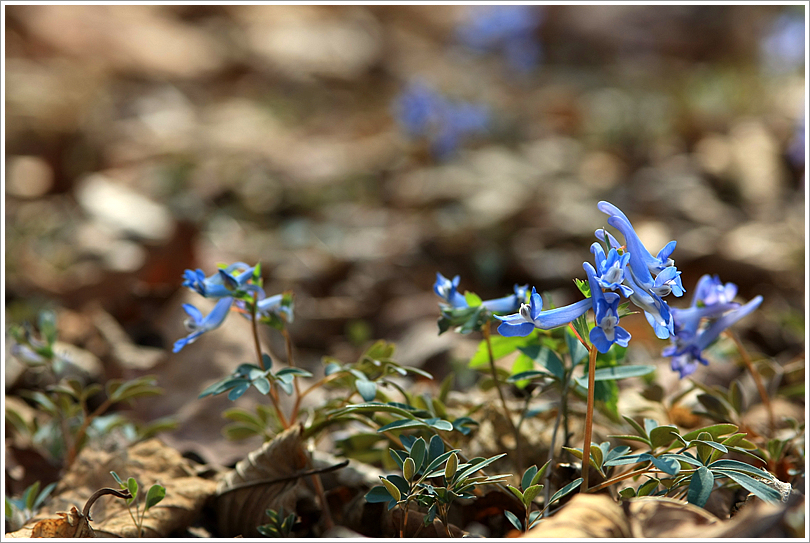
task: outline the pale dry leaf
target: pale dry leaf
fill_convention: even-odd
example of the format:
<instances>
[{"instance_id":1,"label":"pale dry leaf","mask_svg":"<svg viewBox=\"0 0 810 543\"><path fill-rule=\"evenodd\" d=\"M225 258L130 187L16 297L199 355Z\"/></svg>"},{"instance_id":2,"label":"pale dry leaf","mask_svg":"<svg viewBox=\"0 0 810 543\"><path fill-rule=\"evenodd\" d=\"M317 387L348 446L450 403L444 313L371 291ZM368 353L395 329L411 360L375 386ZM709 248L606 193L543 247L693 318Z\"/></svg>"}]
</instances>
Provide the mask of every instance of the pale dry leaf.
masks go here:
<instances>
[{"instance_id":1,"label":"pale dry leaf","mask_svg":"<svg viewBox=\"0 0 810 543\"><path fill-rule=\"evenodd\" d=\"M294 511L296 502L304 490L301 480L296 474L306 467L307 459L302 443L300 426L294 426L279 434L236 464L235 468L221 479L217 488L215 505L221 538L242 535L246 537L259 537L257 526L267 523L269 519L264 512L268 509L278 510L282 508L288 513Z\"/></svg>"},{"instance_id":2,"label":"pale dry leaf","mask_svg":"<svg viewBox=\"0 0 810 543\"><path fill-rule=\"evenodd\" d=\"M607 537L613 538L626 537L632 537L631 526L624 514L622 507L606 495L577 494L563 508L547 520L541 522L532 529L520 536L527 538L540 538L545 539Z\"/></svg>"},{"instance_id":3,"label":"pale dry leaf","mask_svg":"<svg viewBox=\"0 0 810 543\"><path fill-rule=\"evenodd\" d=\"M191 524L199 514L205 502L215 491L217 482L197 477L189 461L157 439L151 439L134 445L128 449L108 452L85 448L56 488L48 506L34 520L39 520L53 516L54 511L70 510L77 504L84 504L97 488L108 486L113 481L109 471L115 471L123 478L133 477L138 481L144 498L149 488L157 482L166 488L166 498L147 512L144 522L144 537L164 537ZM96 500L91 513L94 529L99 537L137 537L137 530L128 513L124 500ZM9 534L9 537L26 537L24 528L19 531L20 535Z\"/></svg>"},{"instance_id":4,"label":"pale dry leaf","mask_svg":"<svg viewBox=\"0 0 810 543\"><path fill-rule=\"evenodd\" d=\"M623 507L629 521L634 537L648 538L663 537L702 537L706 530L721 523L719 519L704 509L689 503L671 498L657 497L641 497L631 499L623 503Z\"/></svg>"}]
</instances>

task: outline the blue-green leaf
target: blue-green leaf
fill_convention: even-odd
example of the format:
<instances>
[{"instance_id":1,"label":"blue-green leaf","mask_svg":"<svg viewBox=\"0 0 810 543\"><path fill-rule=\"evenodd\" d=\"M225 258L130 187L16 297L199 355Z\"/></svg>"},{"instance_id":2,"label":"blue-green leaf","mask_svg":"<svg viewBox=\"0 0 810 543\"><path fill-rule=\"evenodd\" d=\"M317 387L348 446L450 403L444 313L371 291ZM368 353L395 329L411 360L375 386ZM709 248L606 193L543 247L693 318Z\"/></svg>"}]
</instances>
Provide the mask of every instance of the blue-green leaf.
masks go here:
<instances>
[{"instance_id":1,"label":"blue-green leaf","mask_svg":"<svg viewBox=\"0 0 810 543\"><path fill-rule=\"evenodd\" d=\"M708 468L704 467L699 467L692 476L687 495L687 502L702 507L703 507L707 501L712 491L714 482L714 476Z\"/></svg>"},{"instance_id":2,"label":"blue-green leaf","mask_svg":"<svg viewBox=\"0 0 810 543\"><path fill-rule=\"evenodd\" d=\"M229 400L234 401L243 395L250 387L250 381L245 379L241 379L231 390L228 394Z\"/></svg>"},{"instance_id":3,"label":"blue-green leaf","mask_svg":"<svg viewBox=\"0 0 810 543\"><path fill-rule=\"evenodd\" d=\"M523 528L521 521L510 511L504 509L504 514L511 524L518 530L522 532Z\"/></svg>"},{"instance_id":4,"label":"blue-green leaf","mask_svg":"<svg viewBox=\"0 0 810 543\"><path fill-rule=\"evenodd\" d=\"M420 420L406 419L400 419L387 424L379 428L376 432L382 433L389 430L394 429L398 429L414 427L424 427L428 426L426 423Z\"/></svg>"},{"instance_id":5,"label":"blue-green leaf","mask_svg":"<svg viewBox=\"0 0 810 543\"><path fill-rule=\"evenodd\" d=\"M529 346L518 348L521 352L530 358L545 371L550 374L560 382L564 380L564 367L562 362L558 356L548 347L537 345L527 345Z\"/></svg>"},{"instance_id":6,"label":"blue-green leaf","mask_svg":"<svg viewBox=\"0 0 810 543\"><path fill-rule=\"evenodd\" d=\"M376 395L377 389L376 384L372 381L358 379L355 381L355 385L362 398L366 401L373 401Z\"/></svg>"},{"instance_id":7,"label":"blue-green leaf","mask_svg":"<svg viewBox=\"0 0 810 543\"><path fill-rule=\"evenodd\" d=\"M713 469L714 476L722 475L731 479L761 499L772 503L776 503L780 502L782 497L779 491L763 482L743 473L737 471L721 469Z\"/></svg>"},{"instance_id":8,"label":"blue-green leaf","mask_svg":"<svg viewBox=\"0 0 810 543\"><path fill-rule=\"evenodd\" d=\"M563 497L570 493L576 489L580 486L582 482L582 478L579 478L565 486L556 492L550 499L547 505L551 505Z\"/></svg>"}]
</instances>

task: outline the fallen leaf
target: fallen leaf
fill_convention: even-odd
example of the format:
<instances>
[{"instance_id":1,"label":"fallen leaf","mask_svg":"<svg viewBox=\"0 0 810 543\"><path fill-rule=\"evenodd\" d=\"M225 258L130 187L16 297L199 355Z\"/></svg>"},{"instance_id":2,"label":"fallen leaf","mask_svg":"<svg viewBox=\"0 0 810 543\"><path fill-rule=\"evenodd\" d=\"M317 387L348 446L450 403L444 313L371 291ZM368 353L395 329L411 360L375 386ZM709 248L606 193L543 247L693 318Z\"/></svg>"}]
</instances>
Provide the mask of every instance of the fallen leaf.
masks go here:
<instances>
[{"instance_id":1,"label":"fallen leaf","mask_svg":"<svg viewBox=\"0 0 810 543\"><path fill-rule=\"evenodd\" d=\"M625 516L621 506L605 495L575 494L571 501L550 518L541 522L532 529L522 534L521 537L528 538L556 539L561 538L588 538L595 537L604 538L633 537L630 524Z\"/></svg>"},{"instance_id":2,"label":"fallen leaf","mask_svg":"<svg viewBox=\"0 0 810 543\"><path fill-rule=\"evenodd\" d=\"M215 506L220 537L233 537L241 534L246 537L260 537L256 527L267 523L268 519L265 513L266 509L294 511L296 503L304 490L298 473L305 468L307 461L302 444L300 426L295 426L284 431L236 464L235 468L224 476L217 488Z\"/></svg>"},{"instance_id":3,"label":"fallen leaf","mask_svg":"<svg viewBox=\"0 0 810 543\"><path fill-rule=\"evenodd\" d=\"M53 518L45 519L38 522L33 526L31 536L35 538L91 538L96 537L94 532L89 523L89 519L80 513L74 505L69 513L61 512L57 513L60 518L55 519Z\"/></svg>"}]
</instances>

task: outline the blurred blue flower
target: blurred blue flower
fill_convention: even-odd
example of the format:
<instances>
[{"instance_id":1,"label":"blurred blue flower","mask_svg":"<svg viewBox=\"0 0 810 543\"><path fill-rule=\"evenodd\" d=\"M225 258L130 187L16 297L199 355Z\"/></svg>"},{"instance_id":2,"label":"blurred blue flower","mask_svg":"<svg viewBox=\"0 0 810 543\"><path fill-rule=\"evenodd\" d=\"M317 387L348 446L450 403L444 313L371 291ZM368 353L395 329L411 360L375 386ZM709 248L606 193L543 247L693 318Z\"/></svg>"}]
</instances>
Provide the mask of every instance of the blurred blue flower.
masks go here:
<instances>
[{"instance_id":1,"label":"blurred blue flower","mask_svg":"<svg viewBox=\"0 0 810 543\"><path fill-rule=\"evenodd\" d=\"M183 308L190 317L185 320L185 325L190 333L187 337L177 340L174 345L173 352L179 352L183 347L196 341L202 334L215 329L221 326L228 314L234 299L231 297L223 297L218 301L213 309L207 316L203 316L201 312L194 306L190 304L183 304Z\"/></svg>"},{"instance_id":2,"label":"blurred blue flower","mask_svg":"<svg viewBox=\"0 0 810 543\"><path fill-rule=\"evenodd\" d=\"M546 311L542 311L543 304L542 299L533 286L528 304L522 303L517 313L505 316L494 316L502 321L498 328L498 332L503 336L510 337L518 336L523 337L531 333L534 328L545 329L550 329L565 325L571 322L588 311L592 306L592 299L588 298L567 306Z\"/></svg>"},{"instance_id":3,"label":"blurred blue flower","mask_svg":"<svg viewBox=\"0 0 810 543\"><path fill-rule=\"evenodd\" d=\"M511 68L520 72L528 72L540 63L542 56L542 48L535 34L545 18L542 7L526 5L506 5L504 6L473 6L468 8L466 20L457 28L457 35L462 44L477 52L495 52L503 54Z\"/></svg>"},{"instance_id":4,"label":"blurred blue flower","mask_svg":"<svg viewBox=\"0 0 810 543\"><path fill-rule=\"evenodd\" d=\"M787 12L782 14L775 19L760 43L760 51L764 70L773 73L784 73L803 69L805 62L805 23L803 14L799 12Z\"/></svg>"},{"instance_id":5,"label":"blurred blue flower","mask_svg":"<svg viewBox=\"0 0 810 543\"><path fill-rule=\"evenodd\" d=\"M613 292L603 293L599 280L596 275L596 271L590 263L584 262L583 267L588 277L595 316L596 325L590 332L589 337L592 344L602 353L606 353L614 343L626 348L631 338L631 334L618 325L619 321L618 308L620 296Z\"/></svg>"},{"instance_id":6,"label":"blurred blue flower","mask_svg":"<svg viewBox=\"0 0 810 543\"><path fill-rule=\"evenodd\" d=\"M469 306L464 296L460 294L457 290L458 285L460 281L460 276L456 275L452 280L452 281L443 276L442 274L437 272L437 279L433 286L434 292L448 304L452 307L457 308L461 308Z\"/></svg>"},{"instance_id":7,"label":"blurred blue flower","mask_svg":"<svg viewBox=\"0 0 810 543\"><path fill-rule=\"evenodd\" d=\"M184 271L184 280L182 284L206 298L219 298L231 296L235 290L239 289L249 291L260 291L259 286L247 284L255 269L242 262L237 262L219 270L210 277L206 277L202 269ZM246 270L235 276L233 274L235 270Z\"/></svg>"},{"instance_id":8,"label":"blurred blue flower","mask_svg":"<svg viewBox=\"0 0 810 543\"><path fill-rule=\"evenodd\" d=\"M806 115L803 115L799 121L797 121L793 138L788 149L788 157L794 166L800 167L805 165L806 144L805 131Z\"/></svg>"},{"instance_id":9,"label":"blurred blue flower","mask_svg":"<svg viewBox=\"0 0 810 543\"><path fill-rule=\"evenodd\" d=\"M285 322L292 323L294 319L293 309L292 305L284 304L284 294L278 294L270 297L266 297L263 291L258 292L257 313L260 319L264 317L269 317L270 315L283 316ZM245 302L242 300L236 300L235 304L240 310L239 312L247 319L251 320L251 314L247 311Z\"/></svg>"},{"instance_id":10,"label":"blurred blue flower","mask_svg":"<svg viewBox=\"0 0 810 543\"><path fill-rule=\"evenodd\" d=\"M691 308L699 310L685 319L683 314L679 316L679 333L673 336L673 344L663 350L662 355L668 357L672 357L671 368L679 373L681 378L688 376L695 372L698 363L708 366L708 362L703 356L703 351L715 341L723 331L750 313L760 305L763 300L762 296L757 296L745 305L734 308L715 319L705 328L698 330L699 322L697 315L708 316L714 315L731 304L727 302L723 302L710 306Z\"/></svg>"},{"instance_id":11,"label":"blurred blue flower","mask_svg":"<svg viewBox=\"0 0 810 543\"><path fill-rule=\"evenodd\" d=\"M433 154L437 159L444 159L453 154L464 141L470 137L486 133L490 122L489 110L483 105L466 102L452 102L422 82L413 82L395 100L394 108L397 120L409 137L415 139L424 138L428 140Z\"/></svg>"},{"instance_id":12,"label":"blurred blue flower","mask_svg":"<svg viewBox=\"0 0 810 543\"><path fill-rule=\"evenodd\" d=\"M448 305L452 308L465 308L469 306L465 296L459 293L457 289L460 281L460 276L456 275L452 281L441 274L437 272L437 279L433 287L436 294ZM518 310L527 297L528 285L520 286L516 284L513 288L513 294L500 298L482 301L481 305L493 313L510 313Z\"/></svg>"}]
</instances>

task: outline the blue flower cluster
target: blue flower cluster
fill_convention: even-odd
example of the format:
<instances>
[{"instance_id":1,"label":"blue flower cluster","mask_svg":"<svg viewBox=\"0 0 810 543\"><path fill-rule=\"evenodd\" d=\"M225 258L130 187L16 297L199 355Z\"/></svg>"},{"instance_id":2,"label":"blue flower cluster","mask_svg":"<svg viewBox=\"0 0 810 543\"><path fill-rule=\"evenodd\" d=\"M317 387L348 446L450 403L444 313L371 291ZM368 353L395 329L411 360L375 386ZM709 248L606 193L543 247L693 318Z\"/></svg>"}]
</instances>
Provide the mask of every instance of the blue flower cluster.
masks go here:
<instances>
[{"instance_id":1,"label":"blue flower cluster","mask_svg":"<svg viewBox=\"0 0 810 543\"><path fill-rule=\"evenodd\" d=\"M785 73L799 70L803 68L805 59L805 25L804 16L799 12L785 12L776 18L760 43L760 48L764 69L772 73Z\"/></svg>"},{"instance_id":2,"label":"blue flower cluster","mask_svg":"<svg viewBox=\"0 0 810 543\"><path fill-rule=\"evenodd\" d=\"M542 49L536 34L543 21L544 15L542 7L526 5L506 5L504 6L476 6L468 8L466 20L457 28L457 36L464 45L477 52L495 52L503 54L510 67L519 72L528 72L538 65L542 57Z\"/></svg>"},{"instance_id":3,"label":"blue flower cluster","mask_svg":"<svg viewBox=\"0 0 810 543\"><path fill-rule=\"evenodd\" d=\"M251 318L244 300L238 297L255 294L257 299L256 312L259 319L275 315L283 315L287 322L292 322L293 316L291 306L283 304L283 294L266 297L264 290L259 286L251 282L256 268L241 262L237 262L219 270L208 278L201 269L193 270L185 270L183 286L187 287L206 298L219 299L209 315L203 315L201 311L191 304L183 304L183 308L189 316L184 323L190 334L176 341L172 352L178 352L185 346L194 342L203 334L221 326L234 305L244 317Z\"/></svg>"},{"instance_id":4,"label":"blue flower cluster","mask_svg":"<svg viewBox=\"0 0 810 543\"><path fill-rule=\"evenodd\" d=\"M451 101L422 82L412 82L397 98L394 107L398 122L412 139L427 138L433 154L437 159L444 159L453 154L464 141L474 136L485 134L489 128L490 118L488 109L483 105L457 101Z\"/></svg>"},{"instance_id":5,"label":"blue flower cluster","mask_svg":"<svg viewBox=\"0 0 810 543\"><path fill-rule=\"evenodd\" d=\"M566 325L593 309L596 325L590 330L589 339L599 352L605 353L615 344L626 348L632 335L619 325L619 307L622 296L642 311L658 338L671 340L672 344L663 351L663 356L672 358L672 369L684 377L694 372L698 363L707 364L701 353L727 328L758 307L762 300L760 295L743 306L732 301L737 292L734 284L723 285L717 277L705 276L700 279L690 309L671 309L663 299L671 294L679 298L685 293L680 274L671 257L676 245L675 240L669 243L653 256L639 239L630 221L620 209L604 200L598 204L598 209L608 215L607 223L622 234L624 243L602 228L595 231L596 238L610 247L607 253L599 242L592 243L591 249L595 263L583 262L591 297L566 306L544 311L542 299L533 286L527 300L528 288L515 286L514 295L482 303L501 323L498 328L500 335L525 337L535 329L550 329ZM445 307L463 308L467 306L467 299L457 291L459 277L450 280L438 273L434 291L443 299Z\"/></svg>"}]
</instances>

